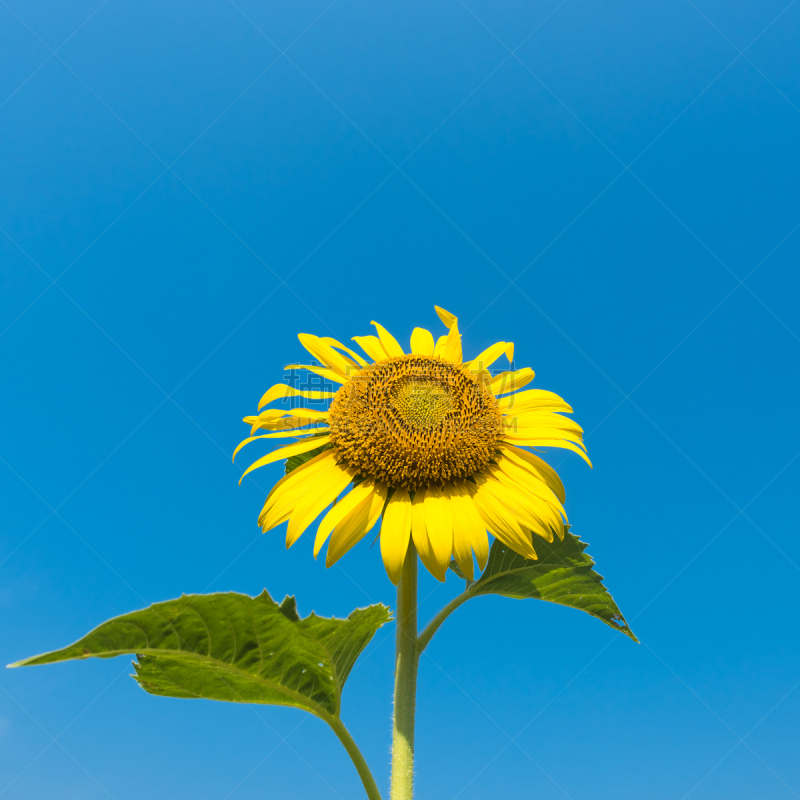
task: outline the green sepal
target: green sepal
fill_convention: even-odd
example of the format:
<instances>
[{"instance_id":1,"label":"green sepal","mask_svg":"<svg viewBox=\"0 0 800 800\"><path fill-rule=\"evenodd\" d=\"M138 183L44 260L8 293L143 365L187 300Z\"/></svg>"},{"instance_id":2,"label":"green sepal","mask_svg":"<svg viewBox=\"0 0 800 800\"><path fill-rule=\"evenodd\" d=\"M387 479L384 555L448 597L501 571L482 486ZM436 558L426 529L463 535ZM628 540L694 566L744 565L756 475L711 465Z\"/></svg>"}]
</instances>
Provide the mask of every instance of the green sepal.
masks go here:
<instances>
[{"instance_id":1,"label":"green sepal","mask_svg":"<svg viewBox=\"0 0 800 800\"><path fill-rule=\"evenodd\" d=\"M455 559L451 559L449 567L458 577L465 581L466 585L466 590L468 590L475 585L476 581L470 579L466 576L458 565Z\"/></svg>"}]
</instances>

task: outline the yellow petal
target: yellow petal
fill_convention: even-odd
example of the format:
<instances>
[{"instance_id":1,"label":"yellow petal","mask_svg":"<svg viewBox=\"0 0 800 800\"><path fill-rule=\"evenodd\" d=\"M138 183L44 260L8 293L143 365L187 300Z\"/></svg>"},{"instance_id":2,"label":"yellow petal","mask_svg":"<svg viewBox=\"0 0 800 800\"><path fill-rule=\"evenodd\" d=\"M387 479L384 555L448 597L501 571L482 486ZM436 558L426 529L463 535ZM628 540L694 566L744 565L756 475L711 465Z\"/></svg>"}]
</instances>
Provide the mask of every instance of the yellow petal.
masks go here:
<instances>
[{"instance_id":1,"label":"yellow petal","mask_svg":"<svg viewBox=\"0 0 800 800\"><path fill-rule=\"evenodd\" d=\"M312 487L298 498L290 518L286 536L286 544L287 550L294 543L328 505L334 501L353 479L355 471L334 467L319 474Z\"/></svg>"},{"instance_id":2,"label":"yellow petal","mask_svg":"<svg viewBox=\"0 0 800 800\"><path fill-rule=\"evenodd\" d=\"M345 519L357 509L359 505L370 498L373 490L373 482L370 478L351 488L350 492L337 502L321 521L316 535L314 547L314 557L316 558L332 531Z\"/></svg>"},{"instance_id":3,"label":"yellow petal","mask_svg":"<svg viewBox=\"0 0 800 800\"><path fill-rule=\"evenodd\" d=\"M362 357L352 350L330 337L321 337L321 341L329 345L335 349L343 351L349 355L354 361L354 362L361 366L367 366L367 362Z\"/></svg>"},{"instance_id":4,"label":"yellow petal","mask_svg":"<svg viewBox=\"0 0 800 800\"><path fill-rule=\"evenodd\" d=\"M412 353L421 355L434 356L434 340L432 334L428 331L419 327L415 327L412 333L410 343Z\"/></svg>"},{"instance_id":5,"label":"yellow petal","mask_svg":"<svg viewBox=\"0 0 800 800\"><path fill-rule=\"evenodd\" d=\"M288 519L299 497L319 478L320 474L332 468L343 469L336 464L337 458L333 451L328 450L312 458L281 478L273 487L266 500L259 516L258 522L264 532L280 524Z\"/></svg>"},{"instance_id":6,"label":"yellow petal","mask_svg":"<svg viewBox=\"0 0 800 800\"><path fill-rule=\"evenodd\" d=\"M436 312L440 319L449 330L453 325L457 323L457 317L451 313L440 307L434 306Z\"/></svg>"},{"instance_id":7,"label":"yellow petal","mask_svg":"<svg viewBox=\"0 0 800 800\"><path fill-rule=\"evenodd\" d=\"M513 346L505 342L497 342L484 350L469 362L470 369L476 371L481 371L488 368L502 355L507 352L507 348L511 347L513 352Z\"/></svg>"},{"instance_id":8,"label":"yellow petal","mask_svg":"<svg viewBox=\"0 0 800 800\"><path fill-rule=\"evenodd\" d=\"M539 436L545 439L566 439L586 449L583 440L583 430L576 424L570 426L571 420L561 421L543 419L535 424L526 425L520 424L508 431L517 435L532 438Z\"/></svg>"},{"instance_id":9,"label":"yellow petal","mask_svg":"<svg viewBox=\"0 0 800 800\"><path fill-rule=\"evenodd\" d=\"M383 561L389 577L393 584L398 584L408 549L411 534L412 516L412 506L409 492L402 488L396 488L391 498L384 513L380 537L380 544Z\"/></svg>"},{"instance_id":10,"label":"yellow petal","mask_svg":"<svg viewBox=\"0 0 800 800\"><path fill-rule=\"evenodd\" d=\"M312 418L319 420L327 419L329 411L298 407L298 408L282 410L280 409L268 409L255 416L249 416L242 419L249 424L255 424L261 422L271 422L283 418L301 417Z\"/></svg>"},{"instance_id":11,"label":"yellow petal","mask_svg":"<svg viewBox=\"0 0 800 800\"><path fill-rule=\"evenodd\" d=\"M523 530L533 531L549 541L553 540L554 530L536 512L529 498L527 498L518 490L516 486L507 481L498 480L494 474L486 473L489 479L486 485L486 490L506 508L506 513L512 516Z\"/></svg>"},{"instance_id":12,"label":"yellow petal","mask_svg":"<svg viewBox=\"0 0 800 800\"><path fill-rule=\"evenodd\" d=\"M387 359L388 355L385 350L378 337L372 336L358 336L352 338L374 362L383 361Z\"/></svg>"},{"instance_id":13,"label":"yellow petal","mask_svg":"<svg viewBox=\"0 0 800 800\"><path fill-rule=\"evenodd\" d=\"M491 467L485 474L501 484L499 495L504 498L510 509L522 526L528 528L549 541L563 529L566 518L566 513L555 495L537 478L511 464L507 459L504 466L510 470L507 474L498 467ZM509 473L514 475L514 479L509 478Z\"/></svg>"},{"instance_id":14,"label":"yellow petal","mask_svg":"<svg viewBox=\"0 0 800 800\"><path fill-rule=\"evenodd\" d=\"M445 575L440 573L427 532L424 507L426 489L419 489L415 493L412 503L412 537L417 551L424 565L432 575L441 581L445 581Z\"/></svg>"},{"instance_id":15,"label":"yellow petal","mask_svg":"<svg viewBox=\"0 0 800 800\"><path fill-rule=\"evenodd\" d=\"M506 357L510 364L513 363L514 355L514 343L507 343L506 353Z\"/></svg>"},{"instance_id":16,"label":"yellow petal","mask_svg":"<svg viewBox=\"0 0 800 800\"><path fill-rule=\"evenodd\" d=\"M537 436L531 436L527 434L520 435L511 433L508 433L503 436L507 442L517 446L546 447L558 447L570 450L580 455L591 468L592 466L584 447L578 445L566 439L548 438Z\"/></svg>"},{"instance_id":17,"label":"yellow petal","mask_svg":"<svg viewBox=\"0 0 800 800\"><path fill-rule=\"evenodd\" d=\"M434 352L434 356L440 356L443 350L446 345L449 337L445 335L438 338L435 345Z\"/></svg>"},{"instance_id":18,"label":"yellow petal","mask_svg":"<svg viewBox=\"0 0 800 800\"><path fill-rule=\"evenodd\" d=\"M256 436L251 436L241 441L234 451L232 460L234 460L239 451L246 445L251 442L260 439L284 438L293 437L300 437L324 431L328 431L330 428L312 428L312 429L297 431L288 431L279 433L267 434Z\"/></svg>"},{"instance_id":19,"label":"yellow petal","mask_svg":"<svg viewBox=\"0 0 800 800\"><path fill-rule=\"evenodd\" d=\"M470 542L481 570L485 569L489 555L489 541L486 529L486 525L474 501L474 495L478 487L470 481L463 484L455 484L453 493L454 499L459 508L459 515L464 525L468 525L468 529L471 530Z\"/></svg>"},{"instance_id":20,"label":"yellow petal","mask_svg":"<svg viewBox=\"0 0 800 800\"><path fill-rule=\"evenodd\" d=\"M535 373L529 368L522 368L524 369L501 373L493 377L488 383L490 389L496 396L511 392L515 392L534 379Z\"/></svg>"},{"instance_id":21,"label":"yellow petal","mask_svg":"<svg viewBox=\"0 0 800 800\"><path fill-rule=\"evenodd\" d=\"M252 420L260 419L267 420L277 419L287 414L289 410L285 409L268 409L263 411L257 416L250 415L242 419L250 425Z\"/></svg>"},{"instance_id":22,"label":"yellow petal","mask_svg":"<svg viewBox=\"0 0 800 800\"><path fill-rule=\"evenodd\" d=\"M285 412L278 410L268 410L257 416L248 416L243 418L244 422L251 425L251 437L258 429L274 430L295 428L319 421L327 421L329 412L313 410L304 408L297 408Z\"/></svg>"},{"instance_id":23,"label":"yellow petal","mask_svg":"<svg viewBox=\"0 0 800 800\"><path fill-rule=\"evenodd\" d=\"M367 521L370 504L370 500L365 500L358 506L356 510L335 528L332 534L326 557L326 567L332 566L353 546L366 534Z\"/></svg>"},{"instance_id":24,"label":"yellow petal","mask_svg":"<svg viewBox=\"0 0 800 800\"><path fill-rule=\"evenodd\" d=\"M476 476L477 487L473 495L474 502L480 514L490 531L500 540L515 551L528 558L536 558L536 553L531 540L531 534L523 529L509 513L502 501L495 496L491 483L486 477Z\"/></svg>"},{"instance_id":25,"label":"yellow petal","mask_svg":"<svg viewBox=\"0 0 800 800\"><path fill-rule=\"evenodd\" d=\"M552 491L539 477L535 477L509 460L501 457L504 467L510 468L507 474L498 466L491 467L490 475L507 485L515 492L521 503L531 515L540 520L547 526L552 533L558 534L562 530L567 519L566 511L558 498ZM551 541L550 534L541 534L546 538ZM509 483L509 474L514 475L513 480Z\"/></svg>"},{"instance_id":26,"label":"yellow petal","mask_svg":"<svg viewBox=\"0 0 800 800\"><path fill-rule=\"evenodd\" d=\"M522 461L514 455L509 453L507 449L502 449L496 459L497 469L502 472L525 491L534 493L543 500L551 505L566 519L566 513L563 507L563 502L549 482L545 480L543 474L530 463Z\"/></svg>"},{"instance_id":27,"label":"yellow petal","mask_svg":"<svg viewBox=\"0 0 800 800\"><path fill-rule=\"evenodd\" d=\"M546 462L538 456L527 451L509 444L501 445L500 451L503 456L532 471L540 476L554 493L562 504L565 502L565 490L562 482L556 471Z\"/></svg>"},{"instance_id":28,"label":"yellow petal","mask_svg":"<svg viewBox=\"0 0 800 800\"><path fill-rule=\"evenodd\" d=\"M558 395L550 391L533 389L519 392L505 397L498 401L498 405L506 413L513 411L519 412L540 409L570 413L574 410Z\"/></svg>"},{"instance_id":29,"label":"yellow petal","mask_svg":"<svg viewBox=\"0 0 800 800\"><path fill-rule=\"evenodd\" d=\"M438 569L437 577L442 576L439 580L443 580L449 565L453 550L453 520L449 501L440 487L436 486L430 486L427 491L424 501L424 512L426 529L433 557Z\"/></svg>"},{"instance_id":30,"label":"yellow petal","mask_svg":"<svg viewBox=\"0 0 800 800\"><path fill-rule=\"evenodd\" d=\"M375 326L379 336L382 345L389 357L396 357L404 355L402 348L395 338L382 326L374 321L370 323Z\"/></svg>"},{"instance_id":31,"label":"yellow petal","mask_svg":"<svg viewBox=\"0 0 800 800\"><path fill-rule=\"evenodd\" d=\"M385 482L376 482L368 523L368 530L371 529L381 516L385 510L389 487Z\"/></svg>"},{"instance_id":32,"label":"yellow petal","mask_svg":"<svg viewBox=\"0 0 800 800\"><path fill-rule=\"evenodd\" d=\"M542 417L534 423L528 418L525 425L514 417L504 417L501 427L501 435L512 434L518 437L531 438L541 437L543 439L566 439L584 447L582 429L571 420L567 420L562 417L558 418L550 418Z\"/></svg>"},{"instance_id":33,"label":"yellow petal","mask_svg":"<svg viewBox=\"0 0 800 800\"><path fill-rule=\"evenodd\" d=\"M503 427L500 434L518 443L523 440L534 443L527 446L550 446L551 442L564 440L573 443L585 451L586 449L581 432L571 431L561 428L537 426L525 427L512 427Z\"/></svg>"},{"instance_id":34,"label":"yellow petal","mask_svg":"<svg viewBox=\"0 0 800 800\"><path fill-rule=\"evenodd\" d=\"M302 391L285 384L276 384L269 389L262 397L258 406L259 411L266 405L277 399L285 399L298 396L308 399L329 399L335 397L335 392L322 391L312 390Z\"/></svg>"},{"instance_id":35,"label":"yellow petal","mask_svg":"<svg viewBox=\"0 0 800 800\"><path fill-rule=\"evenodd\" d=\"M458 565L469 581L474 579L473 546L473 540L477 539L482 535L487 541L487 554L488 552L488 540L483 523L468 494L464 488L458 485L445 485L444 490L450 504L453 523L453 554Z\"/></svg>"},{"instance_id":36,"label":"yellow petal","mask_svg":"<svg viewBox=\"0 0 800 800\"><path fill-rule=\"evenodd\" d=\"M296 417L304 417L305 419L324 420L328 418L328 411L319 411L309 408L295 408L285 411L275 408L269 408L265 411L262 411L258 416L252 415L246 417L242 417L242 422L255 426L253 430L271 425L280 420L287 422Z\"/></svg>"},{"instance_id":37,"label":"yellow petal","mask_svg":"<svg viewBox=\"0 0 800 800\"><path fill-rule=\"evenodd\" d=\"M247 468L240 479L239 485L245 476L254 470L271 463L288 458L291 456L301 454L308 451L329 443L331 437L326 435L319 437L313 437L277 449L271 453L259 459Z\"/></svg>"},{"instance_id":38,"label":"yellow petal","mask_svg":"<svg viewBox=\"0 0 800 800\"><path fill-rule=\"evenodd\" d=\"M454 518L453 541L453 553L455 560L466 579L471 581L474 580L474 564L473 553L465 531L462 529L460 521Z\"/></svg>"},{"instance_id":39,"label":"yellow petal","mask_svg":"<svg viewBox=\"0 0 800 800\"><path fill-rule=\"evenodd\" d=\"M457 321L454 321L441 352L441 357L459 365L462 363L462 352L461 337L458 328Z\"/></svg>"},{"instance_id":40,"label":"yellow petal","mask_svg":"<svg viewBox=\"0 0 800 800\"><path fill-rule=\"evenodd\" d=\"M313 365L292 364L285 367L286 370L299 369L304 369L319 375L332 381L342 384L346 382L346 378L334 370L324 367Z\"/></svg>"},{"instance_id":41,"label":"yellow petal","mask_svg":"<svg viewBox=\"0 0 800 800\"><path fill-rule=\"evenodd\" d=\"M310 334L300 333L298 338L302 346L315 358L319 361L321 365L332 369L342 376L348 376L354 369L353 363L332 347L324 342L318 337Z\"/></svg>"},{"instance_id":42,"label":"yellow petal","mask_svg":"<svg viewBox=\"0 0 800 800\"><path fill-rule=\"evenodd\" d=\"M385 483L377 482L372 485L372 494L356 508L356 510L336 526L331 535L326 558L326 566L330 567L335 563L367 534L378 520L385 503L388 487Z\"/></svg>"},{"instance_id":43,"label":"yellow petal","mask_svg":"<svg viewBox=\"0 0 800 800\"><path fill-rule=\"evenodd\" d=\"M535 430L552 435L562 431L573 433L582 438L583 430L581 426L573 420L552 412L536 410L537 411L507 412L503 415L502 423L504 427L525 430Z\"/></svg>"},{"instance_id":44,"label":"yellow petal","mask_svg":"<svg viewBox=\"0 0 800 800\"><path fill-rule=\"evenodd\" d=\"M480 516L476 505L471 495L469 498L468 513L476 518L473 524L473 531L471 541L471 545L478 563L479 568L482 572L486 567L488 561L490 550L489 541L485 524Z\"/></svg>"}]
</instances>

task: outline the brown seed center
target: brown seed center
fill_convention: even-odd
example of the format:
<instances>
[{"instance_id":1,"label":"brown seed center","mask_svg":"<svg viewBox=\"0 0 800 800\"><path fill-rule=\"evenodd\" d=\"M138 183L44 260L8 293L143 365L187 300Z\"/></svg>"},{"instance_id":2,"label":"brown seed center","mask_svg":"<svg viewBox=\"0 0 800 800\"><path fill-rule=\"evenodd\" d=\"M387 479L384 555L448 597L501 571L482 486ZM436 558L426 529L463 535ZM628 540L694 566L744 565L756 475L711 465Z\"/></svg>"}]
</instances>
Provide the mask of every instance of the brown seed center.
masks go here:
<instances>
[{"instance_id":1,"label":"brown seed center","mask_svg":"<svg viewBox=\"0 0 800 800\"><path fill-rule=\"evenodd\" d=\"M330 409L330 430L331 442L340 460L364 476L387 482L391 486L416 489L455 480L463 480L481 469L494 457L501 429L501 418L496 400L490 390L466 369L436 357L406 355L369 365L352 376L336 394Z\"/></svg>"}]
</instances>

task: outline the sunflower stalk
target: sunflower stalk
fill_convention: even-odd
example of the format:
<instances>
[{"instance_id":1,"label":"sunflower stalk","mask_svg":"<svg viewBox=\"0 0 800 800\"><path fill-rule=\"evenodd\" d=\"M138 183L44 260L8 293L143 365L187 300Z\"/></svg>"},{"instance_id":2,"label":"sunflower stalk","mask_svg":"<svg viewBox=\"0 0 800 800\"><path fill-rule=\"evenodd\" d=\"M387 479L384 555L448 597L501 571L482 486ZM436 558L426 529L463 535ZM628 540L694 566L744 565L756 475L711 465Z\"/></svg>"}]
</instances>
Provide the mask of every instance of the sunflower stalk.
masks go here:
<instances>
[{"instance_id":1,"label":"sunflower stalk","mask_svg":"<svg viewBox=\"0 0 800 800\"><path fill-rule=\"evenodd\" d=\"M420 651L417 640L417 553L412 541L409 545L397 591L397 622L395 687L390 800L412 800L413 794L414 760L414 734L417 674Z\"/></svg>"}]
</instances>

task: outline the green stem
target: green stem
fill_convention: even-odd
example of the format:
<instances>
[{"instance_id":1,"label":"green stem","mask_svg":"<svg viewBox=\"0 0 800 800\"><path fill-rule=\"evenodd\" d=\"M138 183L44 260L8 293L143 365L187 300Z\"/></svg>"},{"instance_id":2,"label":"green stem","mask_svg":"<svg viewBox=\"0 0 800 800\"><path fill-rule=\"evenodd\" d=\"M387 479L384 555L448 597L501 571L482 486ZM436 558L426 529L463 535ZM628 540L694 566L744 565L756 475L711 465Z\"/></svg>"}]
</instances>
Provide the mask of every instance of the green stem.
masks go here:
<instances>
[{"instance_id":1,"label":"green stem","mask_svg":"<svg viewBox=\"0 0 800 800\"><path fill-rule=\"evenodd\" d=\"M343 745L354 764L361 779L369 800L381 800L381 796L376 783L368 766L361 752L347 729L339 717L326 715L325 720L331 727Z\"/></svg>"},{"instance_id":2,"label":"green stem","mask_svg":"<svg viewBox=\"0 0 800 800\"><path fill-rule=\"evenodd\" d=\"M417 553L412 541L407 553L398 587L397 614L396 662L390 800L412 800L413 794L415 705L417 672L420 651L417 642Z\"/></svg>"},{"instance_id":3,"label":"green stem","mask_svg":"<svg viewBox=\"0 0 800 800\"><path fill-rule=\"evenodd\" d=\"M467 590L455 598L442 609L426 627L419 636L418 641L418 653L422 652L428 644L433 636L444 621L454 610L473 596L472 590Z\"/></svg>"}]
</instances>

